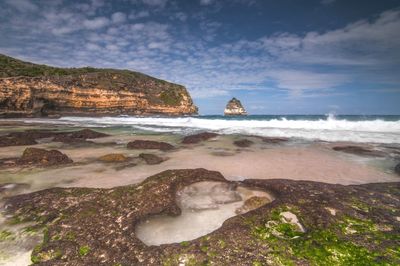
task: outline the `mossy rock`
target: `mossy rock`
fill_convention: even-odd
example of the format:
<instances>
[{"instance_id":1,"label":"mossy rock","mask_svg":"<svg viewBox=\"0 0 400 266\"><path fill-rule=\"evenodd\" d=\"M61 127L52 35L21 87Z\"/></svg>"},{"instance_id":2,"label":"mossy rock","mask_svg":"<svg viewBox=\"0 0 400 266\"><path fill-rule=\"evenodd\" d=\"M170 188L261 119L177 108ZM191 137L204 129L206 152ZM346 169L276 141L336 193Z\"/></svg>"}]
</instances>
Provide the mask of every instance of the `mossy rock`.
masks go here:
<instances>
[{"instance_id":1,"label":"mossy rock","mask_svg":"<svg viewBox=\"0 0 400 266\"><path fill-rule=\"evenodd\" d=\"M123 154L114 153L112 154L107 154L100 157L99 158L100 161L105 162L124 162L128 160L129 158Z\"/></svg>"}]
</instances>

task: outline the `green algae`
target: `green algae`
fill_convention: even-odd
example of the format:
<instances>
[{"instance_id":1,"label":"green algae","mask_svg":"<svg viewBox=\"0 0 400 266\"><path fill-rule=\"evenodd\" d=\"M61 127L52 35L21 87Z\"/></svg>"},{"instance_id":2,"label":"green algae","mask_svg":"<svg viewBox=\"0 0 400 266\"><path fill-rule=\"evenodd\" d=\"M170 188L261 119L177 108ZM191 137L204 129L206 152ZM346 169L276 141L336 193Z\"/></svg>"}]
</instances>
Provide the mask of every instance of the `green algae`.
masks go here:
<instances>
[{"instance_id":1,"label":"green algae","mask_svg":"<svg viewBox=\"0 0 400 266\"><path fill-rule=\"evenodd\" d=\"M89 246L87 245L83 246L82 245L79 249L79 255L82 257L87 255L90 251L91 250Z\"/></svg>"},{"instance_id":2,"label":"green algae","mask_svg":"<svg viewBox=\"0 0 400 266\"><path fill-rule=\"evenodd\" d=\"M268 256L269 260L279 265L294 265L301 261L306 261L312 265L395 265L399 258L399 247L389 247L384 252L377 250L371 250L345 237L347 234L356 234L365 235L373 239L378 240L393 239L398 241L398 236L392 234L379 231L377 225L372 221L368 219L363 220L349 216L340 217L338 223L323 229L310 229L306 232L300 232L295 225L286 222L281 218L280 213L287 210L287 207L280 207L272 210L264 224L251 227L253 236L260 240L265 241L269 244ZM262 262L257 261L252 265L262 265Z\"/></svg>"},{"instance_id":3,"label":"green algae","mask_svg":"<svg viewBox=\"0 0 400 266\"><path fill-rule=\"evenodd\" d=\"M10 231L6 230L2 230L1 232L0 230L0 241L14 240L13 239L15 238L14 234Z\"/></svg>"}]
</instances>

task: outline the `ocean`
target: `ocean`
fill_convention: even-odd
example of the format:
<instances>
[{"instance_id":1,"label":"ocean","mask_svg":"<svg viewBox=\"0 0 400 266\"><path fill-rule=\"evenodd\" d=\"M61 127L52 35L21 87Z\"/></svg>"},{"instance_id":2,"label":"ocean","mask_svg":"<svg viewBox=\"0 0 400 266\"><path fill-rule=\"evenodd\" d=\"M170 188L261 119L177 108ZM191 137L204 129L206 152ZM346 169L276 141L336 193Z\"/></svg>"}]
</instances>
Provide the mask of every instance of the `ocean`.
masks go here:
<instances>
[{"instance_id":1,"label":"ocean","mask_svg":"<svg viewBox=\"0 0 400 266\"><path fill-rule=\"evenodd\" d=\"M203 131L211 131L223 134L232 134L251 135L269 137L283 137L307 140L336 141L343 141L367 143L400 144L400 115L334 115L331 114L327 115L253 115L237 117L228 117L216 115L208 116L178 117L132 117L128 116L112 117L64 117L57 119L34 118L17 120L32 123L57 124L79 127L96 127L133 132L140 131L179 134L185 135Z\"/></svg>"}]
</instances>

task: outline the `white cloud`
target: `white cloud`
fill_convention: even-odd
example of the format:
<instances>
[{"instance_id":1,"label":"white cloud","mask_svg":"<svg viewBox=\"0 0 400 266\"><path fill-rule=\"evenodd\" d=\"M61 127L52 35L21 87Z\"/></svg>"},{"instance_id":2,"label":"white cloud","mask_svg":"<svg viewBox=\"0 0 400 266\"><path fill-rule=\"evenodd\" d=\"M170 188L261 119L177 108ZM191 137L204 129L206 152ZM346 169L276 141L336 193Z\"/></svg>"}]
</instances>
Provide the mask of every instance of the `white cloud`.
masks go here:
<instances>
[{"instance_id":1,"label":"white cloud","mask_svg":"<svg viewBox=\"0 0 400 266\"><path fill-rule=\"evenodd\" d=\"M125 13L120 12L116 12L112 14L111 19L113 23L119 24L125 22L127 17Z\"/></svg>"},{"instance_id":2,"label":"white cloud","mask_svg":"<svg viewBox=\"0 0 400 266\"><path fill-rule=\"evenodd\" d=\"M91 19L86 19L83 23L84 27L91 30L102 28L108 25L109 25L110 21L108 18L104 17L96 17L96 18L89 20Z\"/></svg>"},{"instance_id":3,"label":"white cloud","mask_svg":"<svg viewBox=\"0 0 400 266\"><path fill-rule=\"evenodd\" d=\"M29 0L7 0L5 1L8 5L12 6L21 12L34 12L38 10L38 6L33 3Z\"/></svg>"},{"instance_id":4,"label":"white cloud","mask_svg":"<svg viewBox=\"0 0 400 266\"><path fill-rule=\"evenodd\" d=\"M151 6L163 8L165 7L168 1L169 0L141 0L143 3L149 6Z\"/></svg>"},{"instance_id":5,"label":"white cloud","mask_svg":"<svg viewBox=\"0 0 400 266\"><path fill-rule=\"evenodd\" d=\"M140 12L133 11L129 14L128 18L134 20L142 18L149 17L150 13L146 10L142 10L144 11L138 11Z\"/></svg>"}]
</instances>

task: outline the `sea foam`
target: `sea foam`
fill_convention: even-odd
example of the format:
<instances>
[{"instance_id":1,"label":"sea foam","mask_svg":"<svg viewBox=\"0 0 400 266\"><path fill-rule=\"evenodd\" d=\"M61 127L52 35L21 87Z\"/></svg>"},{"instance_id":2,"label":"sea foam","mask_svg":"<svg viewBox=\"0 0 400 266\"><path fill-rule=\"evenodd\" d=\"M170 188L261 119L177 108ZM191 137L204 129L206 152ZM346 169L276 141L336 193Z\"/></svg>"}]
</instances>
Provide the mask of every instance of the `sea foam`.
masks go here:
<instances>
[{"instance_id":1,"label":"sea foam","mask_svg":"<svg viewBox=\"0 0 400 266\"><path fill-rule=\"evenodd\" d=\"M205 117L182 117L176 118L154 117L65 117L58 119L30 119L29 122L51 123L90 127L121 127L158 132L166 132L188 134L199 131L212 131L223 134L239 134L263 136L276 137L289 137L310 140L337 141L365 142L372 143L395 143L400 144L400 120L394 121L386 121L382 119L364 120L360 120L356 121L352 120L340 119L330 116L324 119L289 119L284 117L276 118L243 118Z\"/></svg>"}]
</instances>

